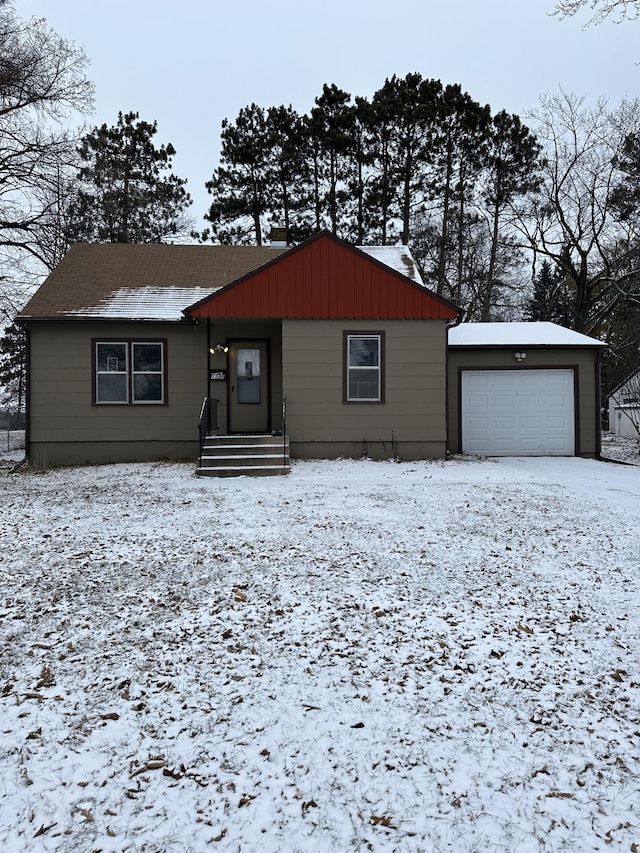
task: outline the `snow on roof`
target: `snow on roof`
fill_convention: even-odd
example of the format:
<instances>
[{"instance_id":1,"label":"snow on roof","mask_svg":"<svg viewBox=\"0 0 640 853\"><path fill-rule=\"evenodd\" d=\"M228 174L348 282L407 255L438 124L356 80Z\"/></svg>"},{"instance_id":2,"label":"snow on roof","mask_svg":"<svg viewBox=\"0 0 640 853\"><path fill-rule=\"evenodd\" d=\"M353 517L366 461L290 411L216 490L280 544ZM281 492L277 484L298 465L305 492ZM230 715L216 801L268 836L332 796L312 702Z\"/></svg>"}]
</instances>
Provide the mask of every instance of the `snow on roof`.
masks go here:
<instances>
[{"instance_id":1,"label":"snow on roof","mask_svg":"<svg viewBox=\"0 0 640 853\"><path fill-rule=\"evenodd\" d=\"M111 293L93 306L69 311L69 316L97 317L116 320L175 321L184 319L183 309L204 299L220 288L172 286L146 286L135 288L121 288ZM423 286L422 280L407 246L368 246L359 248L368 255Z\"/></svg>"},{"instance_id":2,"label":"snow on roof","mask_svg":"<svg viewBox=\"0 0 640 853\"><path fill-rule=\"evenodd\" d=\"M474 323L462 323L449 331L449 346L562 346L607 346L603 342L583 334L570 330L551 322L514 322L494 323L482 322Z\"/></svg>"},{"instance_id":3,"label":"snow on roof","mask_svg":"<svg viewBox=\"0 0 640 853\"><path fill-rule=\"evenodd\" d=\"M182 312L185 307L209 296L212 292L211 287L195 287L189 288L174 286L164 286L160 287L147 286L139 288L120 288L99 301L95 306L68 311L68 316L99 317L104 319L125 320L174 321L185 319Z\"/></svg>"},{"instance_id":4,"label":"snow on roof","mask_svg":"<svg viewBox=\"0 0 640 853\"><path fill-rule=\"evenodd\" d=\"M397 272L410 279L421 286L425 286L408 246L404 245L397 245L395 246L357 246L358 249L374 259L393 269Z\"/></svg>"}]
</instances>

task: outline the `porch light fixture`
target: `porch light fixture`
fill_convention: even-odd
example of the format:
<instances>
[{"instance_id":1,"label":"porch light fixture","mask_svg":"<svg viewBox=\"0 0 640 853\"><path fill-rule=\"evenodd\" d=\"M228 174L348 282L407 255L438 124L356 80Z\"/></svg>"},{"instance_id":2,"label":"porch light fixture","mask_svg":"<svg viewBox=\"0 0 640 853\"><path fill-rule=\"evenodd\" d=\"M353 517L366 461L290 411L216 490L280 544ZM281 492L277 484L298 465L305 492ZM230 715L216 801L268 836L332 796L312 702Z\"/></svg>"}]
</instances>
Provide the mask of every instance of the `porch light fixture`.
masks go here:
<instances>
[{"instance_id":1,"label":"porch light fixture","mask_svg":"<svg viewBox=\"0 0 640 853\"><path fill-rule=\"evenodd\" d=\"M209 352L213 355L217 353L223 352L227 354L229 347L221 344L218 344L213 347L210 347Z\"/></svg>"},{"instance_id":2,"label":"porch light fixture","mask_svg":"<svg viewBox=\"0 0 640 853\"><path fill-rule=\"evenodd\" d=\"M519 351L514 353L514 356L517 362L522 362L526 357L526 352Z\"/></svg>"}]
</instances>

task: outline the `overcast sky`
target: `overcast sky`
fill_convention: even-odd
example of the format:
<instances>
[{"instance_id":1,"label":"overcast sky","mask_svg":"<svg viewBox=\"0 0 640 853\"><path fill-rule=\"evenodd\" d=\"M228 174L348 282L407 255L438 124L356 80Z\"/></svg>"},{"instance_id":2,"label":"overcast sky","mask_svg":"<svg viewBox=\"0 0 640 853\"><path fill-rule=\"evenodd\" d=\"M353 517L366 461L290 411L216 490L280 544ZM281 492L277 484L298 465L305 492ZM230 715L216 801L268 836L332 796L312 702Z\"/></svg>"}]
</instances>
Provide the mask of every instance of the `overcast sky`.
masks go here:
<instances>
[{"instance_id":1,"label":"overcast sky","mask_svg":"<svg viewBox=\"0 0 640 853\"><path fill-rule=\"evenodd\" d=\"M448 83L458 83L478 102L519 114L535 106L540 94L564 89L594 99L605 97L614 105L639 96L640 22L606 23L583 30L587 15L561 21L549 15L555 0L353 0L325 0L321 4L300 0L170 0L110 0L106 3L77 0L14 0L20 18L43 17L59 33L83 48L91 61L89 75L96 85L95 113L88 120L90 124L115 123L118 111L138 111L142 119L158 122L157 144L171 142L177 150L173 171L187 180L194 203L191 211L199 227L208 203L204 184L217 164L221 121L226 117L233 121L242 107L254 102L264 107L289 103L301 113L309 111L325 83L333 83L354 95L371 96L389 77L413 72Z\"/></svg>"}]
</instances>

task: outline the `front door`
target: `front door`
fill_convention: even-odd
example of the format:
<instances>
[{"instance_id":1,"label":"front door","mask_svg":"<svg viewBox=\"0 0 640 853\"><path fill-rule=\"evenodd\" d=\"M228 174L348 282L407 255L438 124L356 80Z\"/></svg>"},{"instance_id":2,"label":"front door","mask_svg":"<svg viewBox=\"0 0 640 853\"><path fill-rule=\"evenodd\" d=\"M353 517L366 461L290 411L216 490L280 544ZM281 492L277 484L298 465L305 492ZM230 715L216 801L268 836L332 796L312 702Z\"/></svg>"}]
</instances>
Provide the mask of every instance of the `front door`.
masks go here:
<instances>
[{"instance_id":1,"label":"front door","mask_svg":"<svg viewBox=\"0 0 640 853\"><path fill-rule=\"evenodd\" d=\"M266 433L270 431L270 385L269 340L253 339L251 340L233 340L229 342L229 433Z\"/></svg>"}]
</instances>

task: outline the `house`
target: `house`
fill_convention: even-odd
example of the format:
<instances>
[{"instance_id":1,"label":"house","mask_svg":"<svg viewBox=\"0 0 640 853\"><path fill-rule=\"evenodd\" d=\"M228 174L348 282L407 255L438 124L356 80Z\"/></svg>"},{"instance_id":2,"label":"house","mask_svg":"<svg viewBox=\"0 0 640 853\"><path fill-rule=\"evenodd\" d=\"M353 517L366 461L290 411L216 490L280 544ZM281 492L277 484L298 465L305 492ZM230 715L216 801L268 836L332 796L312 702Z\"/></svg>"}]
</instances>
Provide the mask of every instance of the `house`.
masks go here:
<instances>
[{"instance_id":1,"label":"house","mask_svg":"<svg viewBox=\"0 0 640 853\"><path fill-rule=\"evenodd\" d=\"M325 232L293 248L185 245L79 244L73 247L21 312L17 321L27 329L29 358L27 446L29 459L36 466L200 457L200 473L220 473L225 465L234 472L279 473L287 471L289 453L296 458L358 457L415 459L444 457L448 452L599 454L599 434L596 430L600 342L547 324L459 324L462 314L456 306L424 287L407 247L354 247ZM547 426L561 416L574 427L564 433L562 446L551 433L543 441L505 440L506 433L530 422L531 413L518 411L539 379L547 388L536 409L548 407ZM505 379L515 382L509 416L494 418L489 411L504 404L504 395L496 397ZM471 434L482 423L499 441ZM558 393L564 395L561 413L552 407ZM485 413L475 409L483 396Z\"/></svg>"},{"instance_id":2,"label":"house","mask_svg":"<svg viewBox=\"0 0 640 853\"><path fill-rule=\"evenodd\" d=\"M325 232L294 248L180 245L80 244L73 247L21 312L18 321L27 329L29 350L28 453L33 465L53 465L167 458L195 458L199 451L198 422L205 398L214 400L211 431L223 435L272 434L286 430L292 454L299 458L353 456L389 457L393 450L406 459L446 455L446 339L448 326L459 318L459 309L424 287L406 247L357 249Z\"/></svg>"},{"instance_id":3,"label":"house","mask_svg":"<svg viewBox=\"0 0 640 853\"><path fill-rule=\"evenodd\" d=\"M614 389L608 399L609 430L618 436L638 439L640 435L640 368L626 378L619 386Z\"/></svg>"}]
</instances>

